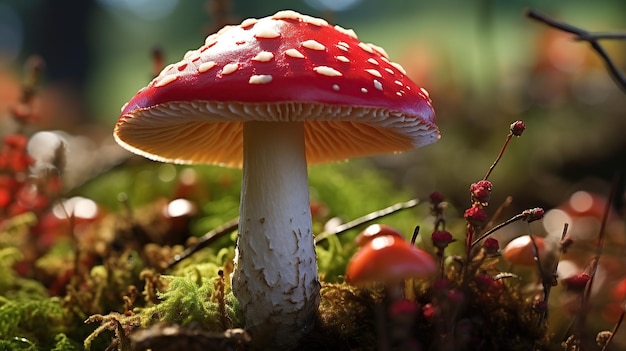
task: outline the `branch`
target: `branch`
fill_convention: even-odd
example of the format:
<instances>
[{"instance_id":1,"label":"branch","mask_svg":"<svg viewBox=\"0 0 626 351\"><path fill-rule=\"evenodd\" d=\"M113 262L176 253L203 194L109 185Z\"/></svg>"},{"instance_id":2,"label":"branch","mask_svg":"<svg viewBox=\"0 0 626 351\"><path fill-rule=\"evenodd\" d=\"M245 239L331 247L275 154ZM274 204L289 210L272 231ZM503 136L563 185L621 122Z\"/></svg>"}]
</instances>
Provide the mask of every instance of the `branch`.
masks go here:
<instances>
[{"instance_id":1,"label":"branch","mask_svg":"<svg viewBox=\"0 0 626 351\"><path fill-rule=\"evenodd\" d=\"M329 232L325 232L320 234L315 237L315 243L316 245L334 235L336 235L366 223L368 223L391 214L402 210L412 208L416 206L421 202L417 199L413 199L408 201L395 204L377 211L373 212L344 224L338 226L334 228Z\"/></svg>"},{"instance_id":2,"label":"branch","mask_svg":"<svg viewBox=\"0 0 626 351\"><path fill-rule=\"evenodd\" d=\"M169 269L176 265L184 259L190 256L196 252L204 248L209 246L218 239L231 232L238 229L239 217L237 217L208 232L199 238L197 244L189 247L179 254L175 255L172 259L168 264L167 268Z\"/></svg>"},{"instance_id":3,"label":"branch","mask_svg":"<svg viewBox=\"0 0 626 351\"><path fill-rule=\"evenodd\" d=\"M413 199L408 201L395 204L377 211L368 214L336 227L331 231L322 233L315 237L315 243L316 245L334 235L340 234L363 224L368 223L399 211L417 206L421 202L417 199ZM221 226L212 230L200 237L196 245L189 247L179 254L175 255L169 263L167 268L169 269L176 265L183 260L198 251L209 246L218 239L231 232L238 229L238 224L239 218L237 217L227 222Z\"/></svg>"},{"instance_id":4,"label":"branch","mask_svg":"<svg viewBox=\"0 0 626 351\"><path fill-rule=\"evenodd\" d=\"M626 36L623 34L594 34L582 29L569 24L557 21L547 16L532 9L528 9L526 13L527 17L562 31L576 35L576 40L580 40L588 42L594 51L598 54L605 64L611 76L620 89L626 94L626 77L623 72L621 72L605 50L599 43L598 40L603 39L622 39Z\"/></svg>"}]
</instances>

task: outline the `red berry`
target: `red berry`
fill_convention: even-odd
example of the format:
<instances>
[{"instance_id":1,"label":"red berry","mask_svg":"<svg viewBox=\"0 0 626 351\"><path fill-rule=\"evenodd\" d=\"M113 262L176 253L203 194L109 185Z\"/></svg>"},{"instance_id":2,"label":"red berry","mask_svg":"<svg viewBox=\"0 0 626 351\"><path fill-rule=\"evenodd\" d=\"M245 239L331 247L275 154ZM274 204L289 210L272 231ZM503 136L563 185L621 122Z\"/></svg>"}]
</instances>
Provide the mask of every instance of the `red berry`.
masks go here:
<instances>
[{"instance_id":1,"label":"red berry","mask_svg":"<svg viewBox=\"0 0 626 351\"><path fill-rule=\"evenodd\" d=\"M521 136L524 131L526 127L523 121L519 120L514 122L513 122L510 127L510 133L518 137Z\"/></svg>"},{"instance_id":2,"label":"red berry","mask_svg":"<svg viewBox=\"0 0 626 351\"><path fill-rule=\"evenodd\" d=\"M445 249L450 243L454 241L453 237L451 233L447 231L442 230L440 231L434 231L431 236L432 241L434 246L441 250Z\"/></svg>"},{"instance_id":3,"label":"red berry","mask_svg":"<svg viewBox=\"0 0 626 351\"><path fill-rule=\"evenodd\" d=\"M477 206L472 206L472 207L466 210L464 214L465 219L472 225L475 226L479 226L483 224L487 219L487 215L486 213L481 207Z\"/></svg>"}]
</instances>

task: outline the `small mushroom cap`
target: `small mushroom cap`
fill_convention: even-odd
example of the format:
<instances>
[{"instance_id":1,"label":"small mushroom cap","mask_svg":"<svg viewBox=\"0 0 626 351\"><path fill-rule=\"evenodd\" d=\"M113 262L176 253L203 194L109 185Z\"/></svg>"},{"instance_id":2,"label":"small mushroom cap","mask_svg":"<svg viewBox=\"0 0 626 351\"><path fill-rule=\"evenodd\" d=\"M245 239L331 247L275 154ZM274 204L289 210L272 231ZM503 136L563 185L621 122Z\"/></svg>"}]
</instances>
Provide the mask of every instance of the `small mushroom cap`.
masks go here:
<instances>
[{"instance_id":1,"label":"small mushroom cap","mask_svg":"<svg viewBox=\"0 0 626 351\"><path fill-rule=\"evenodd\" d=\"M385 224L372 224L365 229L356 236L355 241L356 246L363 246L373 239L380 236L385 236L389 235L403 240L405 238L400 231L393 227Z\"/></svg>"},{"instance_id":2,"label":"small mushroom cap","mask_svg":"<svg viewBox=\"0 0 626 351\"><path fill-rule=\"evenodd\" d=\"M502 256L508 261L516 265L527 266L533 266L536 264L535 259L535 250L529 235L524 235L511 240L502 251ZM546 248L544 238L535 236L534 238L537 246L539 259L541 258L545 252Z\"/></svg>"},{"instance_id":3,"label":"small mushroom cap","mask_svg":"<svg viewBox=\"0 0 626 351\"><path fill-rule=\"evenodd\" d=\"M306 156L309 164L319 163L369 155L404 151L432 143L440 139L433 108L427 92L409 79L400 65L391 61L381 47L359 41L353 31L330 25L324 20L289 11L281 11L269 17L245 20L239 25L225 27L217 33L209 36L199 49L188 52L180 62L169 65L146 87L141 89L123 108L114 132L115 140L128 150L155 160L179 163L203 163L239 167L242 163L242 123L246 121L305 121Z\"/></svg>"},{"instance_id":4,"label":"small mushroom cap","mask_svg":"<svg viewBox=\"0 0 626 351\"><path fill-rule=\"evenodd\" d=\"M428 253L413 246L406 241L393 236L379 236L374 238L363 246L355 255L348 264L346 274L345 281L350 284L357 286L365 286L375 283L382 283L391 284L399 282L405 279L412 278L429 276L437 271L437 265L433 257Z\"/></svg>"}]
</instances>

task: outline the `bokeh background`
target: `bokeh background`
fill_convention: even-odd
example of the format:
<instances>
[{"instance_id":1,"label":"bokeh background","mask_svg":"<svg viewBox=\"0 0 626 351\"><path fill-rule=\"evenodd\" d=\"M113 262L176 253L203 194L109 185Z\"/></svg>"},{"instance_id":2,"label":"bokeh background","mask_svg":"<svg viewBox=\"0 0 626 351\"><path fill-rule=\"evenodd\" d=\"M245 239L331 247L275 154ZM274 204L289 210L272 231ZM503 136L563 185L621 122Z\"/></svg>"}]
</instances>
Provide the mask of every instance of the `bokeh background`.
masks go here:
<instances>
[{"instance_id":1,"label":"bokeh background","mask_svg":"<svg viewBox=\"0 0 626 351\"><path fill-rule=\"evenodd\" d=\"M294 1L70 0L62 1L4 0L0 4L0 79L3 109L18 97L22 63L29 55L40 54L47 64L39 128L63 130L73 135L87 136L99 148L111 144L110 132L122 105L152 77L151 51L161 49L166 63L177 61L188 50L200 46L205 36L227 23L236 23L248 17L261 17L287 7L323 18L356 30L361 39L384 47L394 60L402 64L412 78L431 92L442 133L442 141L429 147L397 156L373 157L373 162L382 169L402 188L422 197L434 190L445 191L451 201L465 204L467 184L481 177L494 159L512 121L522 118L529 127L522 140L514 142L492 179L495 185L494 198L498 202L513 194L516 206L556 206L574 191L583 189L604 193L617 165L625 163L626 100L588 45L573 41L569 36L524 18L524 9L531 7L591 31L614 32L626 27L626 3L621 1L502 1L490 0L433 2L410 0L316 0ZM615 61L623 67L626 60L626 45L619 41L604 43ZM129 155L113 153L113 146L101 158L102 167ZM11 127L2 119L3 130Z\"/></svg>"},{"instance_id":2,"label":"bokeh background","mask_svg":"<svg viewBox=\"0 0 626 351\"><path fill-rule=\"evenodd\" d=\"M153 50L162 51L165 63L178 61L186 51L201 46L206 36L227 24L235 24L248 17L262 17L287 8L319 17L355 30L362 40L384 47L394 61L401 63L416 82L428 89L434 102L442 137L438 143L399 155L384 155L335 166L354 175L377 171L395 188L389 204L401 200L396 194L424 199L434 190L444 194L453 208L464 209L469 203L468 185L482 178L497 155L513 121L521 119L528 125L523 137L513 140L490 179L494 185L491 202L493 207L512 197L507 213L513 215L523 209L538 206L548 209L573 207L570 198L586 199L579 190L602 199L608 195L615 172L626 169L626 94L616 86L602 62L586 43L574 41L573 37L526 18L523 12L530 7L592 32L618 32L626 29L626 0L555 0L551 1L459 0L430 1L412 0L274 0L268 1L244 0L0 0L0 137L18 128L10 117L9 107L18 102L24 62L33 54L40 55L47 65L37 103L37 121L31 132L47 131L31 141L30 152L43 163L63 138L68 146L67 168L64 177L69 194L95 193L89 186L93 180L129 164L150 164L156 175L141 172L132 182L120 175L100 184L100 202L113 207L120 204L116 194L132 186L135 194L155 192L148 181L173 180L176 169L154 165L121 149L113 142L112 131L122 105L154 76ZM614 282L624 275L624 222L615 225L604 275ZM626 71L626 40L602 41L614 62ZM347 212L358 213L358 206L368 199L358 198L338 200ZM235 216L237 204L232 202L217 204L213 210ZM229 171L210 168L207 174L224 174L217 181L234 182ZM623 213L624 193L618 194L614 207L616 214ZM580 260L571 259L574 271L584 265L589 255ZM556 226L537 230L560 232L562 220ZM574 306L575 302L561 301L562 306ZM203 229L220 223L205 223ZM384 186L376 194L386 194Z\"/></svg>"}]
</instances>

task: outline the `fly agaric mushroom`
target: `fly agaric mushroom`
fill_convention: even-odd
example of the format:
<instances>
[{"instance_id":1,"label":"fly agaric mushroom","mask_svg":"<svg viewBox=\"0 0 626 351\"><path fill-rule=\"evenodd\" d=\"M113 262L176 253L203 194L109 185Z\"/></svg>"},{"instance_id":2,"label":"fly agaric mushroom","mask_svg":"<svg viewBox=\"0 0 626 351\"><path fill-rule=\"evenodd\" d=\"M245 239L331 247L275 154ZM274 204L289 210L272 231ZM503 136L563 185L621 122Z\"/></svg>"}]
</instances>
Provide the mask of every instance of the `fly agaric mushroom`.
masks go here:
<instances>
[{"instance_id":1,"label":"fly agaric mushroom","mask_svg":"<svg viewBox=\"0 0 626 351\"><path fill-rule=\"evenodd\" d=\"M281 11L269 17L245 20L239 25L225 27L217 33L209 36L199 49L188 52L180 62L168 66L146 87L140 90L123 108L114 132L116 141L128 150L154 160L184 164L213 164L243 168L240 217L235 269L232 278L233 291L245 314L245 327L253 333L256 343L268 342L281 347L292 346L313 324L314 314L319 302L319 288L308 193L307 165L368 155L403 151L435 142L440 138L428 93L410 80L400 65L390 61L384 50L377 46L360 42L353 31L330 25L324 20L290 11Z\"/></svg>"},{"instance_id":2,"label":"fly agaric mushroom","mask_svg":"<svg viewBox=\"0 0 626 351\"><path fill-rule=\"evenodd\" d=\"M394 293L394 287L401 287L401 282L409 278L429 276L437 271L437 265L433 257L425 251L416 248L406 241L395 236L387 235L376 237L364 244L349 262L346 271L345 281L349 284L357 286L366 286L378 283L384 283L388 288L390 293Z\"/></svg>"}]
</instances>

